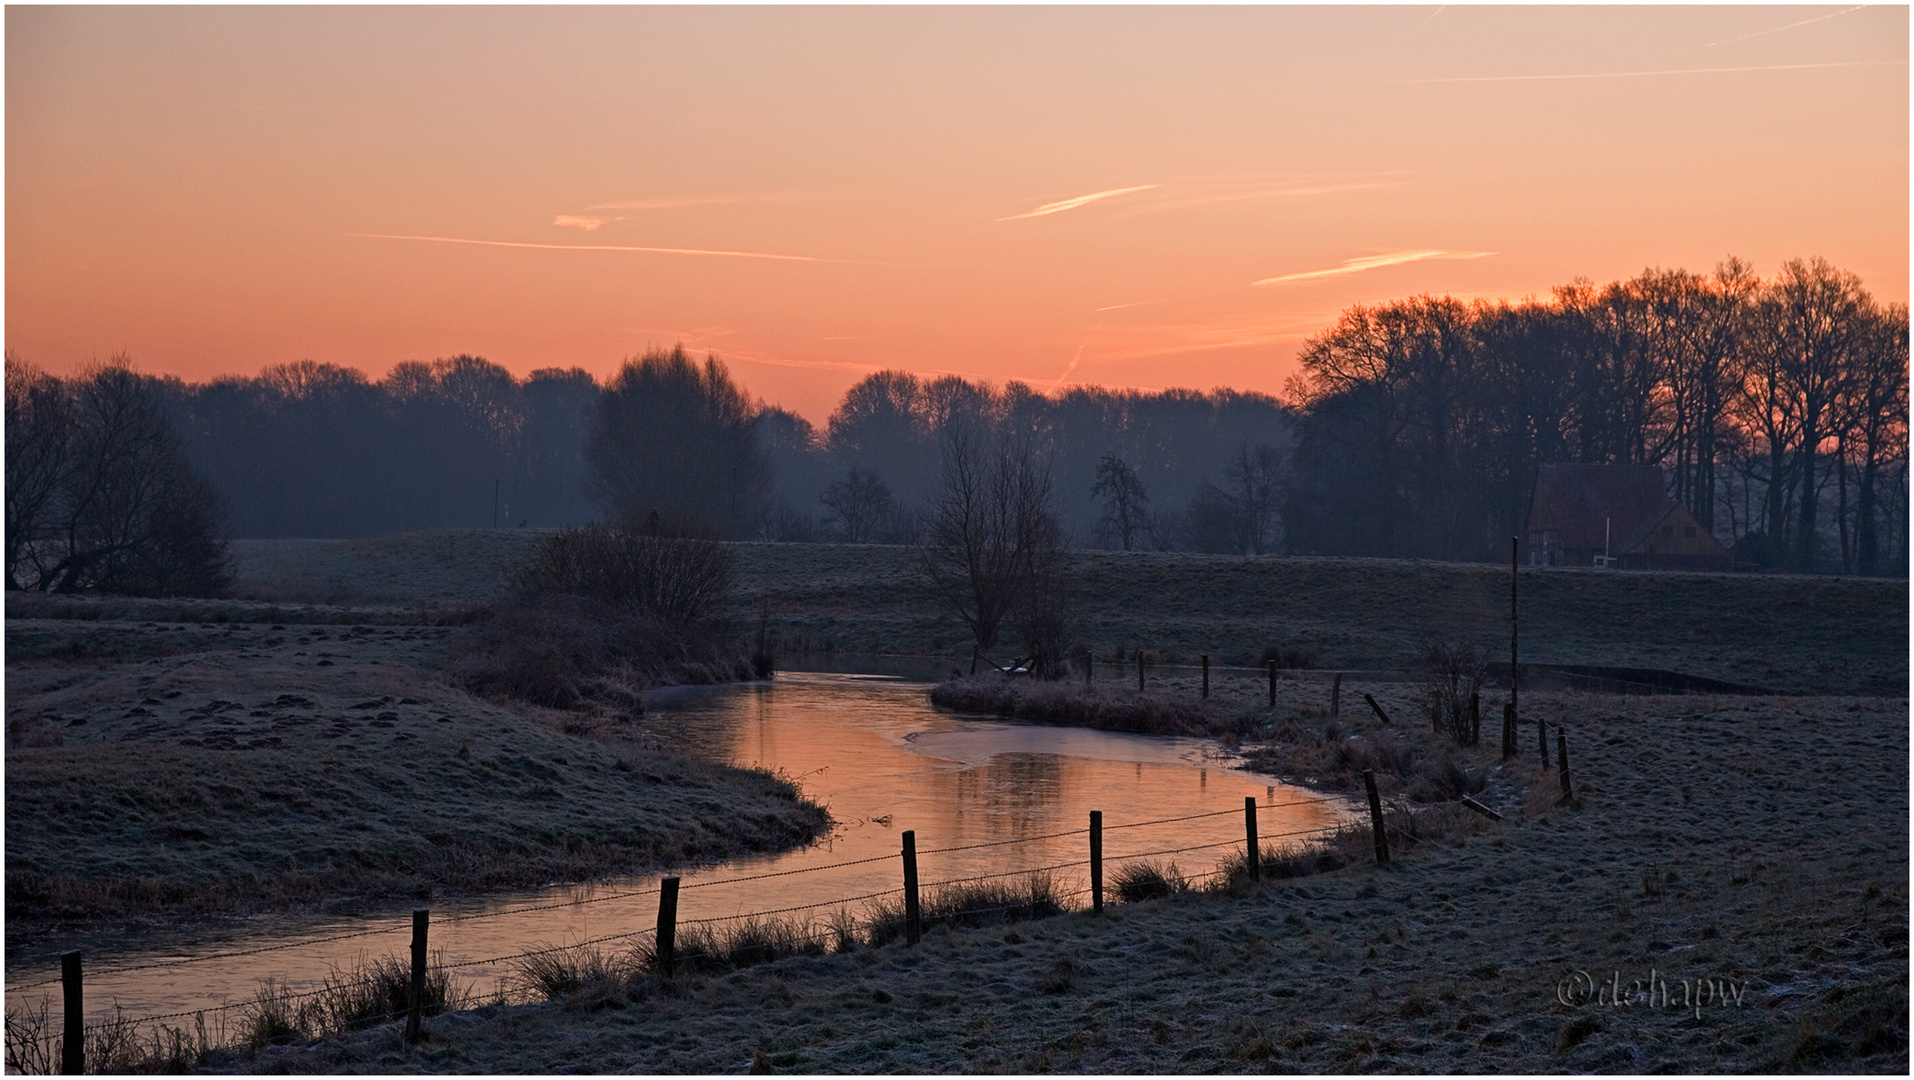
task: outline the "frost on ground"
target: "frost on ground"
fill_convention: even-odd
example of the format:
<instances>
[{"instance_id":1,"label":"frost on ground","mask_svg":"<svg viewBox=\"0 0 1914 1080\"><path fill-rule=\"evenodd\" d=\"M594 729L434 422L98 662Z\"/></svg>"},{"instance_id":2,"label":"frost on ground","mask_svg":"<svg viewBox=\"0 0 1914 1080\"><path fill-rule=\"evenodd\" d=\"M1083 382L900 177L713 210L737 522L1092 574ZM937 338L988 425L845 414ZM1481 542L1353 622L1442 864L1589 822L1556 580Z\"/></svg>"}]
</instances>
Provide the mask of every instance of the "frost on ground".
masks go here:
<instances>
[{"instance_id":1,"label":"frost on ground","mask_svg":"<svg viewBox=\"0 0 1914 1080\"><path fill-rule=\"evenodd\" d=\"M636 982L622 992L450 1014L428 1021L428 1041L407 1050L392 1027L275 1051L240 1068L325 1072L812 1072L1703 1071L1906 1072L1908 1060L1908 701L1896 698L1620 698L1572 694L1525 697L1567 727L1579 806L1556 807L1557 778L1527 762L1508 766L1500 780L1527 789L1524 813L1457 840L1427 843L1383 869L1366 864L1233 897L1182 896L988 930L933 932L916 948L897 945L791 959L722 976Z\"/></svg>"}]
</instances>

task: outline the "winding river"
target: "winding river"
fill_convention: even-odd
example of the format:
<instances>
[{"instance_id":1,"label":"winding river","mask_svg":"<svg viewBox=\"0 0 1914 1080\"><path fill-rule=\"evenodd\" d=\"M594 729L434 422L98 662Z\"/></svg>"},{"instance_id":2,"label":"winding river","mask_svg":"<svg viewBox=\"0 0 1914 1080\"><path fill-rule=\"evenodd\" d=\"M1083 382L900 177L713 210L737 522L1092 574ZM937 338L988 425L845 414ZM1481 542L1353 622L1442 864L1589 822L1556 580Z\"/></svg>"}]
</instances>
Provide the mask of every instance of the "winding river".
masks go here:
<instances>
[{"instance_id":1,"label":"winding river","mask_svg":"<svg viewBox=\"0 0 1914 1080\"><path fill-rule=\"evenodd\" d=\"M824 921L848 899L901 886L900 833L914 829L923 883L1085 861L1088 812L1103 811L1105 862L1139 853L1219 845L1172 856L1185 873L1204 873L1242 845L1244 797L1257 798L1259 834L1267 838L1331 825L1348 809L1237 768L1214 742L1007 723L940 712L927 703L927 684L890 676L788 672L772 682L658 691L647 700L651 720L714 758L780 769L828 807L838 824L829 837L808 848L685 871L678 916L682 923L802 906L794 915ZM410 936L410 915L403 909L288 928L282 920L234 925L181 942L150 935L131 941L94 943L87 956L86 990L89 1016L109 1016L116 1005L132 1018L184 1012L252 998L266 978L298 989L369 956L404 955ZM537 948L650 930L657 918L656 878L629 878L432 904L431 950L477 990L488 991L514 970L509 962L483 962ZM7 966L9 987L58 976L57 962L43 956ZM1080 890L1088 873L1079 865L1054 872L1061 891ZM859 865L788 874L867 858Z\"/></svg>"}]
</instances>

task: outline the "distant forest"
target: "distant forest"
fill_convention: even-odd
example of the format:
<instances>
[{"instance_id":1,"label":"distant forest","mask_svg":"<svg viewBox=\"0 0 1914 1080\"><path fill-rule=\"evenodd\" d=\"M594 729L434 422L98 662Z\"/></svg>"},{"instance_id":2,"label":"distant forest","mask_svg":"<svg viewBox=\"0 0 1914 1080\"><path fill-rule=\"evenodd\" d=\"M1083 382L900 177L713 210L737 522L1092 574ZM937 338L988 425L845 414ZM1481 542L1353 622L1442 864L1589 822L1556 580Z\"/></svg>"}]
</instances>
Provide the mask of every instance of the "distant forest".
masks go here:
<instances>
[{"instance_id":1,"label":"distant forest","mask_svg":"<svg viewBox=\"0 0 1914 1080\"><path fill-rule=\"evenodd\" d=\"M1580 280L1517 304L1426 296L1350 309L1307 343L1283 399L1231 390L1140 392L1078 386L1062 392L881 371L852 386L822 429L786 410L754 402L714 357L699 363L678 350L635 359L602 385L583 369L541 369L522 379L477 356L401 363L377 381L354 369L305 361L199 384L144 377L192 467L223 497L230 533L243 537L352 537L430 528L554 526L588 521L610 507L653 506L741 539L914 543L924 539L944 441L954 425L1018 443L1049 465L1054 511L1071 545L1228 553L1288 552L1472 560L1500 558L1525 517L1537 465L1552 462L1662 465L1670 491L1751 567L1904 574L1908 556L1908 308L1875 303L1855 276L1816 260L1791 262L1766 281L1731 259L1710 275L1654 270L1603 286ZM15 372L29 367L9 357L9 413Z\"/></svg>"}]
</instances>

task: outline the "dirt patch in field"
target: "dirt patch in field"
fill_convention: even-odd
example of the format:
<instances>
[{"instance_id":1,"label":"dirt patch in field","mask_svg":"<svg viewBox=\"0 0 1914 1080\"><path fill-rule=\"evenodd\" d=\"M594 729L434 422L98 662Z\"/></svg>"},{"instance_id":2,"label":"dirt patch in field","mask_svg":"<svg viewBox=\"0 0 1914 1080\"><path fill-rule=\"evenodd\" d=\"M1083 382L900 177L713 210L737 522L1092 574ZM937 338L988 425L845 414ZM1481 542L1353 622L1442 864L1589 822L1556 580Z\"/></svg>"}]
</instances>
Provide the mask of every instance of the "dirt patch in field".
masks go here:
<instances>
[{"instance_id":1,"label":"dirt patch in field","mask_svg":"<svg viewBox=\"0 0 1914 1080\"><path fill-rule=\"evenodd\" d=\"M1425 844L1382 869L1368 863L1231 898L1189 897L1114 906L1102 920L1081 913L990 931L932 932L917 949L898 945L782 961L716 977L637 985L625 1004L499 1006L432 1019L426 1045L408 1051L388 1029L287 1050L244 1066L305 1071L478 1072L741 1072L752 1066L790 1072L1375 1072L1396 1071L1612 1072L1845 1071L1900 1073L1908 1068L1908 704L1905 698L1635 698L1536 694L1532 704L1567 727L1579 805L1558 807L1555 776L1525 762L1500 767L1512 815L1473 834Z\"/></svg>"}]
</instances>

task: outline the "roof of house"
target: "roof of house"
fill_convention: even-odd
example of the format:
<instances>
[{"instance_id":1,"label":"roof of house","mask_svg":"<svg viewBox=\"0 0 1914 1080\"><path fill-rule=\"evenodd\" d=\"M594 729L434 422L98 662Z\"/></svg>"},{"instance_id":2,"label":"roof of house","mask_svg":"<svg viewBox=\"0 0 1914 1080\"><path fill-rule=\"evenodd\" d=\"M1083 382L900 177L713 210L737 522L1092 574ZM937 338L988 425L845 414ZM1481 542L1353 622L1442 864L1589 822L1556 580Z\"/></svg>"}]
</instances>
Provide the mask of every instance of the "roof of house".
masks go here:
<instances>
[{"instance_id":1,"label":"roof of house","mask_svg":"<svg viewBox=\"0 0 1914 1080\"><path fill-rule=\"evenodd\" d=\"M1621 543L1640 529L1651 528L1667 514L1672 504L1664 490L1661 468L1651 465L1541 464L1529 512L1527 532L1557 532L1565 548L1599 551L1610 545L1617 553L1626 549Z\"/></svg>"}]
</instances>

